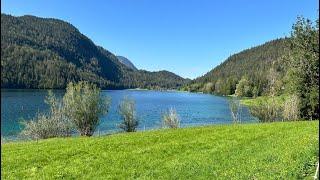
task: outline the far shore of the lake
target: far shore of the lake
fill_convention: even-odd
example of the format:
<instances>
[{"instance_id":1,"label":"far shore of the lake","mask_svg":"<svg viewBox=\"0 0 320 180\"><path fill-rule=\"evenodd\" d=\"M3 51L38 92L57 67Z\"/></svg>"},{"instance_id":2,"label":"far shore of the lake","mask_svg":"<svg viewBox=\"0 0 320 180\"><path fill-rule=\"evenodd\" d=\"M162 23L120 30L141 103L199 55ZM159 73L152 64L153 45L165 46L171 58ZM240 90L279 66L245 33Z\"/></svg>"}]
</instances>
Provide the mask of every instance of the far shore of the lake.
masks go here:
<instances>
[{"instance_id":1,"label":"far shore of the lake","mask_svg":"<svg viewBox=\"0 0 320 180\"><path fill-rule=\"evenodd\" d=\"M127 88L122 89L100 89L103 91L114 91L119 90L119 91L123 90L138 91L160 91L167 92L179 92L192 93L196 93L205 94L202 92L194 92L182 90L176 89L154 89L138 88ZM1 88L1 91L12 90L17 90L17 91L21 90L34 91L32 90L41 91L54 90L58 90L65 91L65 89L46 89L40 88L42 89L26 88Z\"/></svg>"}]
</instances>

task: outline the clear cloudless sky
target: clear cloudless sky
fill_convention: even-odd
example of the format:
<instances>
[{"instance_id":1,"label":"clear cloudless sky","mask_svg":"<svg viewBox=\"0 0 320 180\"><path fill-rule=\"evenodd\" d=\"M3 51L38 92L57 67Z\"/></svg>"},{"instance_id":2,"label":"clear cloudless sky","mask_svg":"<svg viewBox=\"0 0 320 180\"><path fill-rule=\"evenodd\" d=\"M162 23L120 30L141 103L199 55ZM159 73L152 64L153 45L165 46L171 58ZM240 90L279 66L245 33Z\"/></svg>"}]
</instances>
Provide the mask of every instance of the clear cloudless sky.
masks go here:
<instances>
[{"instance_id":1,"label":"clear cloudless sky","mask_svg":"<svg viewBox=\"0 0 320 180\"><path fill-rule=\"evenodd\" d=\"M137 68L154 71L159 70L169 70L183 77L194 78L202 75L221 63L229 56L240 51L263 43L270 40L290 35L291 27L299 14L312 20L317 19L319 6L318 0L27 0L1 0L1 12L15 16L30 15L45 17L57 18L71 23L94 42L117 55L125 56L133 62Z\"/></svg>"}]
</instances>

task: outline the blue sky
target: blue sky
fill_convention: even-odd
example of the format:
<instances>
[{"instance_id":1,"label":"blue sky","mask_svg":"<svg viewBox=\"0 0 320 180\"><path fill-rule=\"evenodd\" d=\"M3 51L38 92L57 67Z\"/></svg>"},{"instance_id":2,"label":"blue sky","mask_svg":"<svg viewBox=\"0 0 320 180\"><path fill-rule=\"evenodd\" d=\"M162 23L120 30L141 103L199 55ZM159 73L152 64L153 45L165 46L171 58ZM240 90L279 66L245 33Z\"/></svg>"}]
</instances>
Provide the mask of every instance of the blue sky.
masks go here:
<instances>
[{"instance_id":1,"label":"blue sky","mask_svg":"<svg viewBox=\"0 0 320 180\"><path fill-rule=\"evenodd\" d=\"M30 0L26 1L20 0L1 0L1 12L18 16L29 14L42 17L49 17L61 19L71 23L97 44L118 55L125 56L135 64L137 68L154 71L163 69L171 71L183 77L194 78L204 74L222 62L229 56L240 51L279 37L288 36L297 16L302 15L313 20L317 18L319 4L317 0L197 0Z\"/></svg>"}]
</instances>

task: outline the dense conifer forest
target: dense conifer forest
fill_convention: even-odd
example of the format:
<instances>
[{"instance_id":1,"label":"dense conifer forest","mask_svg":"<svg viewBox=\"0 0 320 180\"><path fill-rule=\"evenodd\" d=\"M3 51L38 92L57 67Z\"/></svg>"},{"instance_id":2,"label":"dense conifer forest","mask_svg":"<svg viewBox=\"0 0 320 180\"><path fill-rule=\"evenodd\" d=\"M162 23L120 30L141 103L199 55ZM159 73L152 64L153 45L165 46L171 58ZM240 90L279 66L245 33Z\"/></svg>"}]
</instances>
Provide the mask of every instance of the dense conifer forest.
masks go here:
<instances>
[{"instance_id":1,"label":"dense conifer forest","mask_svg":"<svg viewBox=\"0 0 320 180\"><path fill-rule=\"evenodd\" d=\"M152 72L141 70L137 71L129 68L122 64L115 55L101 47L95 45L89 38L82 34L75 27L68 23L60 20L48 18L40 18L33 16L26 16L16 17L9 15L1 14L1 88L65 88L68 82L84 80L89 81L98 85L103 88L113 89L134 88L165 89L176 89L189 80L182 78L175 74L167 71Z\"/></svg>"},{"instance_id":2,"label":"dense conifer forest","mask_svg":"<svg viewBox=\"0 0 320 180\"><path fill-rule=\"evenodd\" d=\"M267 75L271 67L274 67L281 77L281 79L284 75L283 64L281 60L285 54L285 51L288 50L290 41L289 38L284 38L280 39L276 39L259 46L254 47L240 52L229 57L229 58L209 72L202 76L194 80L184 87L183 89L193 91L200 91L208 93L212 93L222 95L229 95L234 94L236 89L236 85L240 82L243 84L248 85L248 89L245 96L256 96L261 95L267 92L267 83L268 85Z\"/></svg>"}]
</instances>

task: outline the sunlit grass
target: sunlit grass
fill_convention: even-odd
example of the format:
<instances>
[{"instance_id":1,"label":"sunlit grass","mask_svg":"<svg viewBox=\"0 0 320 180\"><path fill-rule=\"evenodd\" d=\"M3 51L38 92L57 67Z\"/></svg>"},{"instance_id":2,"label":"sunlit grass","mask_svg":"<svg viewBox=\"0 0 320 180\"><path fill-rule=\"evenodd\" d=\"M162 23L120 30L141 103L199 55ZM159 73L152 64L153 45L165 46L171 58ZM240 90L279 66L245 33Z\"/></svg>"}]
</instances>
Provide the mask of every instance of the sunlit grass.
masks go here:
<instances>
[{"instance_id":1,"label":"sunlit grass","mask_svg":"<svg viewBox=\"0 0 320 180\"><path fill-rule=\"evenodd\" d=\"M226 125L186 128L174 130L169 129L144 132L118 134L107 136L86 138L82 137L68 138L60 138L29 142L19 142L2 144L1 175L2 179L50 179L55 178L78 179L134 179L138 178L145 179L276 179L293 179L312 176L315 170L315 164L319 153L318 121L305 122L295 122L237 125Z\"/></svg>"}]
</instances>

